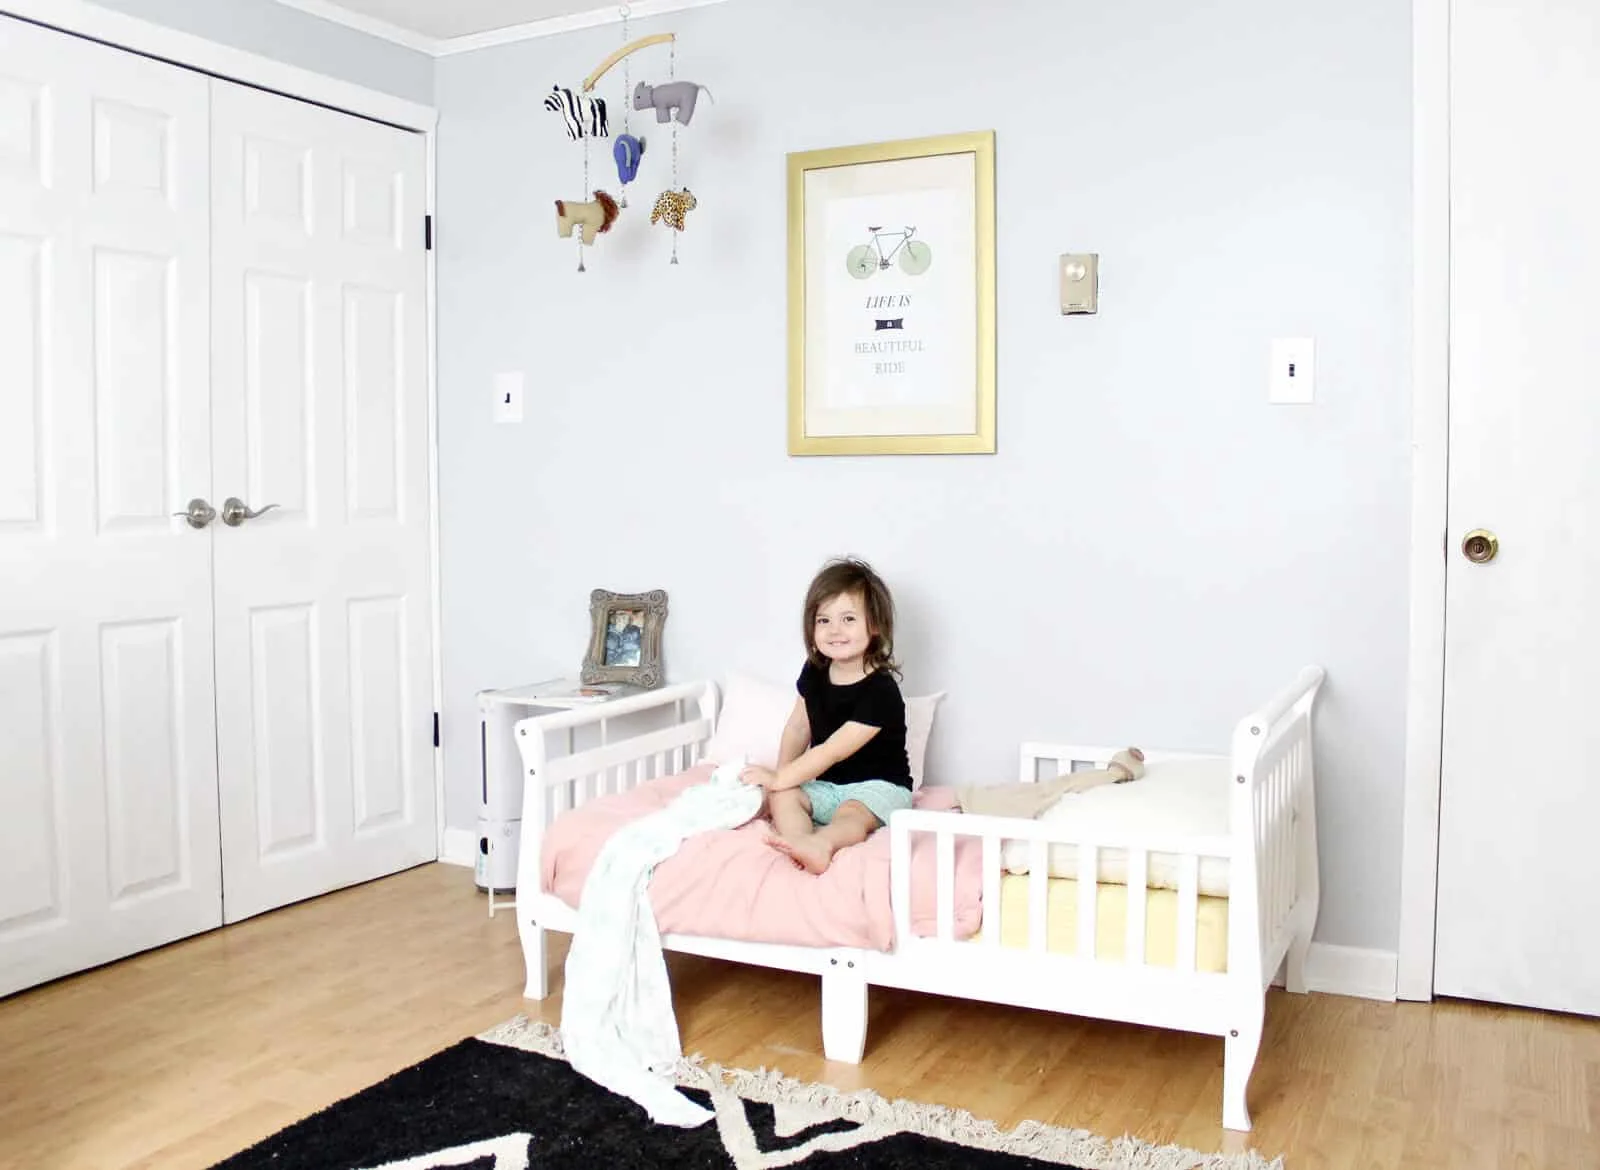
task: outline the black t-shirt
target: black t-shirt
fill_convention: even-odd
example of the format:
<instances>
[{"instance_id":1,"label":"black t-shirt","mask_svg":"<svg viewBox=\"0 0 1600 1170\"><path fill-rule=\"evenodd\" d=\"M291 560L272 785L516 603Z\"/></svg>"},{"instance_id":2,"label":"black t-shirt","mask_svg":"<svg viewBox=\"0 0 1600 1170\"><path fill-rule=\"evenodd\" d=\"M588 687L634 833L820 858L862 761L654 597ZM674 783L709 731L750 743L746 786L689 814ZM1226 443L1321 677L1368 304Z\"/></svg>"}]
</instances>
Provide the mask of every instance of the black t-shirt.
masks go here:
<instances>
[{"instance_id":1,"label":"black t-shirt","mask_svg":"<svg viewBox=\"0 0 1600 1170\"><path fill-rule=\"evenodd\" d=\"M810 727L812 747L824 742L848 721L880 728L879 732L857 752L829 768L817 779L841 784L880 779L909 789L913 787L906 749L905 703L895 680L887 671L874 671L855 683L840 686L831 682L826 666L820 669L807 660L797 680L797 689L804 702Z\"/></svg>"}]
</instances>

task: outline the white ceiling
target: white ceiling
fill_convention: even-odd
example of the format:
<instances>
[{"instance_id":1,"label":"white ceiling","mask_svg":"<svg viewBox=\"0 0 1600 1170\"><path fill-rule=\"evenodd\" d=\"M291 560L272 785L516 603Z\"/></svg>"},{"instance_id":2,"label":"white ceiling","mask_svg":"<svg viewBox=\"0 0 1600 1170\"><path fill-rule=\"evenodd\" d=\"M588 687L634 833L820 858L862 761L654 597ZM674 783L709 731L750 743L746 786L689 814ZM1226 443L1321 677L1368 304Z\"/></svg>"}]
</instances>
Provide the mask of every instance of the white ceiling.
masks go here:
<instances>
[{"instance_id":1,"label":"white ceiling","mask_svg":"<svg viewBox=\"0 0 1600 1170\"><path fill-rule=\"evenodd\" d=\"M469 0L277 0L282 4L432 54L452 53L619 20L624 5L617 0ZM631 0L630 14L639 17L717 2L713 0Z\"/></svg>"}]
</instances>

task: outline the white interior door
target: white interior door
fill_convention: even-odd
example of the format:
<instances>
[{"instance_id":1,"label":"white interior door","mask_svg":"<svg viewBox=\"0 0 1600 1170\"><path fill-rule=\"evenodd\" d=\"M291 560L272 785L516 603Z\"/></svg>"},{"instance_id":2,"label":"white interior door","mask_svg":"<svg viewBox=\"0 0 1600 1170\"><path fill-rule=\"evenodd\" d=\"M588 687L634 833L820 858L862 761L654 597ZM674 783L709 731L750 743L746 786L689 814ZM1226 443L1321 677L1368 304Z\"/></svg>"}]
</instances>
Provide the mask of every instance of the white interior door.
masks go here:
<instances>
[{"instance_id":1,"label":"white interior door","mask_svg":"<svg viewBox=\"0 0 1600 1170\"><path fill-rule=\"evenodd\" d=\"M1455 0L1452 13L1450 458L1446 680L1434 988L1440 994L1600 1015L1600 888L1591 875L1600 807L1600 461L1600 156L1595 149L1594 122L1600 107L1600 7L1591 0L1545 0L1537 4ZM1500 541L1497 558L1483 565L1465 559L1460 543L1474 528L1490 529Z\"/></svg>"},{"instance_id":2,"label":"white interior door","mask_svg":"<svg viewBox=\"0 0 1600 1170\"><path fill-rule=\"evenodd\" d=\"M211 536L173 517L191 497L209 493L207 88L204 78L149 60L0 16L0 877L0 995L218 925L221 920L212 671Z\"/></svg>"},{"instance_id":3,"label":"white interior door","mask_svg":"<svg viewBox=\"0 0 1600 1170\"><path fill-rule=\"evenodd\" d=\"M230 496L263 514L216 530L216 653L225 918L230 921L437 857L433 777L424 223L425 146L422 136L219 80L212 83L215 488L219 510Z\"/></svg>"}]
</instances>

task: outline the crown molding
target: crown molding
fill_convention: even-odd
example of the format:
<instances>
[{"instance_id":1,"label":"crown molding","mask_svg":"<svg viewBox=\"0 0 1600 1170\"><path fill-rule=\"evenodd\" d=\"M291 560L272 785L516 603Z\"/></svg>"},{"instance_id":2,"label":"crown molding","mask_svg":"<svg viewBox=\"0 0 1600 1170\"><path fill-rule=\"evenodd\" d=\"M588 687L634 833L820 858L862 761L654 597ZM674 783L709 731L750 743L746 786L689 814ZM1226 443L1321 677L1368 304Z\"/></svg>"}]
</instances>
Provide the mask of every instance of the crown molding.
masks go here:
<instances>
[{"instance_id":1,"label":"crown molding","mask_svg":"<svg viewBox=\"0 0 1600 1170\"><path fill-rule=\"evenodd\" d=\"M444 41L348 8L331 0L275 0L279 4L431 56L438 56Z\"/></svg>"},{"instance_id":2,"label":"crown molding","mask_svg":"<svg viewBox=\"0 0 1600 1170\"><path fill-rule=\"evenodd\" d=\"M309 101L407 129L431 132L438 121L436 108L219 42L102 6L92 0L0 0L0 14L276 93Z\"/></svg>"},{"instance_id":3,"label":"crown molding","mask_svg":"<svg viewBox=\"0 0 1600 1170\"><path fill-rule=\"evenodd\" d=\"M347 8L333 0L275 0L280 4L391 42L436 58L455 55L620 22L626 12L628 19L641 19L721 3L726 0L637 0L627 5L615 4L476 33L447 38L435 38Z\"/></svg>"}]
</instances>

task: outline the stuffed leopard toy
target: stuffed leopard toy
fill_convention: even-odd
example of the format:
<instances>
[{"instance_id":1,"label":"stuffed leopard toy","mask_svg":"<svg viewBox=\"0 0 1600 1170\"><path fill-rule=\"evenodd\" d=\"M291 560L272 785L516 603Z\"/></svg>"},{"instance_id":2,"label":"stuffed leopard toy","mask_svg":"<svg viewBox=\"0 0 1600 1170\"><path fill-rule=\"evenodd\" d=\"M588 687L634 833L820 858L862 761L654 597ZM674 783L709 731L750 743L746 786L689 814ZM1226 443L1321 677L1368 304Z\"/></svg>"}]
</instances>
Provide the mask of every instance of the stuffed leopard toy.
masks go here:
<instances>
[{"instance_id":1,"label":"stuffed leopard toy","mask_svg":"<svg viewBox=\"0 0 1600 1170\"><path fill-rule=\"evenodd\" d=\"M669 226L680 232L684 230L686 213L697 206L697 198L685 187L680 191L665 191L657 198L650 216L651 225L663 220Z\"/></svg>"}]
</instances>

